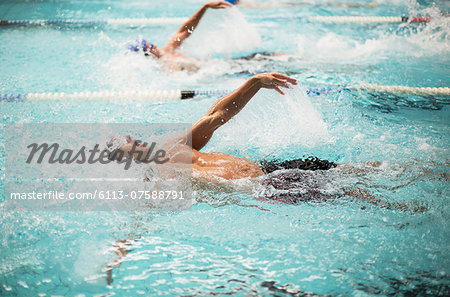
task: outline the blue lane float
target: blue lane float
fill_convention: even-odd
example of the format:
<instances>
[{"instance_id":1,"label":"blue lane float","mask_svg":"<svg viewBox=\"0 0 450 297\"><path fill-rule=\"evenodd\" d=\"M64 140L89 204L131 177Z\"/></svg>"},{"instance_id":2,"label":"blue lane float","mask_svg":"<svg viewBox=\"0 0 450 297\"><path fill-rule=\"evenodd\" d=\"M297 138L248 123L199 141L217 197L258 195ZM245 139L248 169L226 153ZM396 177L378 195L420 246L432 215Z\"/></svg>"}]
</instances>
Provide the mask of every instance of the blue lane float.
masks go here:
<instances>
[{"instance_id":1,"label":"blue lane float","mask_svg":"<svg viewBox=\"0 0 450 297\"><path fill-rule=\"evenodd\" d=\"M188 18L123 18L119 19L56 19L34 20L0 20L0 26L23 25L21 26L31 25L29 26L38 25L104 25L150 25L173 24L179 24L185 22Z\"/></svg>"}]
</instances>

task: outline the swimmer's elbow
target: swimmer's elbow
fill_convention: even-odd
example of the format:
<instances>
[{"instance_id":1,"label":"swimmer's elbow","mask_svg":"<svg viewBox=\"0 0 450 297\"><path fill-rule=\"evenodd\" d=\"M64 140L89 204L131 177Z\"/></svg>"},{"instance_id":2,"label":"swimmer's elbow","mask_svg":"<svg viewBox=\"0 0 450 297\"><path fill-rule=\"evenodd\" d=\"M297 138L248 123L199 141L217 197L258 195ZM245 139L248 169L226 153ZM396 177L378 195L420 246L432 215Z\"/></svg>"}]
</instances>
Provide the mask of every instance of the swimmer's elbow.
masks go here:
<instances>
[{"instance_id":1,"label":"swimmer's elbow","mask_svg":"<svg viewBox=\"0 0 450 297\"><path fill-rule=\"evenodd\" d=\"M229 121L229 119L227 113L222 111L214 111L208 116L209 118L211 127L215 130L224 124Z\"/></svg>"}]
</instances>

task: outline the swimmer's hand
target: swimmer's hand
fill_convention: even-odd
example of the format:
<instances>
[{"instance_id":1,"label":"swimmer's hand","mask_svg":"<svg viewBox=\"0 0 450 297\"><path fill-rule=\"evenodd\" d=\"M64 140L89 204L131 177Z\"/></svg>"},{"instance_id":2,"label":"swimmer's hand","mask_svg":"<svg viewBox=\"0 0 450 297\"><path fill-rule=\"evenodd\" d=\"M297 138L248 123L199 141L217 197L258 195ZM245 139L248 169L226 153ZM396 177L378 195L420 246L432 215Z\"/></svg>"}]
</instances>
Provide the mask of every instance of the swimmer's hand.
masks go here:
<instances>
[{"instance_id":1,"label":"swimmer's hand","mask_svg":"<svg viewBox=\"0 0 450 297\"><path fill-rule=\"evenodd\" d=\"M297 85L297 80L288 76L278 73L275 72L271 73L265 73L259 74L254 76L254 78L258 79L261 85L260 86L261 88L272 89L276 90L278 92L283 95L286 94L279 88L281 87L285 88L289 88L288 83L295 85Z\"/></svg>"},{"instance_id":2,"label":"swimmer's hand","mask_svg":"<svg viewBox=\"0 0 450 297\"><path fill-rule=\"evenodd\" d=\"M212 2L207 2L203 5L207 8L217 9L221 9L234 6L232 4L226 1L210 1Z\"/></svg>"}]
</instances>

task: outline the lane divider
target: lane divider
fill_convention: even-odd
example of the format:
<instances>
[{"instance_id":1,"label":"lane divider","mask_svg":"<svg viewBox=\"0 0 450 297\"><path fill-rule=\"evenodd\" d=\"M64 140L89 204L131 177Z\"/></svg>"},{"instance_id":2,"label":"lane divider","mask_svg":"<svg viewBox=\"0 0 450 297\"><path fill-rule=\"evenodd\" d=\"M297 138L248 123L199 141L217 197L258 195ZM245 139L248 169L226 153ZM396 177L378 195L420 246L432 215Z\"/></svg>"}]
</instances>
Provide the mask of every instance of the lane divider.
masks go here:
<instances>
[{"instance_id":1,"label":"lane divider","mask_svg":"<svg viewBox=\"0 0 450 297\"><path fill-rule=\"evenodd\" d=\"M154 25L177 24L181 24L187 20L187 17L175 17L171 18L128 18L106 19L52 19L30 20L0 20L0 26L21 25L131 25ZM338 23L400 23L404 22L419 23L426 23L431 21L433 17L427 16L409 17L405 16L401 17L387 16L328 16L288 17L284 16L270 17L263 17L253 17L259 20L269 19L270 20L277 20L290 19L307 22ZM449 15L443 15L447 17Z\"/></svg>"},{"instance_id":2,"label":"lane divider","mask_svg":"<svg viewBox=\"0 0 450 297\"><path fill-rule=\"evenodd\" d=\"M361 91L372 92L384 93L399 94L419 95L428 96L426 95L435 96L450 96L450 88L446 87L414 87L395 85L388 85L366 84L360 84L358 85L349 86L348 88L355 90Z\"/></svg>"},{"instance_id":3,"label":"lane divider","mask_svg":"<svg viewBox=\"0 0 450 297\"><path fill-rule=\"evenodd\" d=\"M404 22L419 23L427 23L431 21L432 17L399 17L377 16L313 16L309 17L309 21L317 22L334 23L400 23Z\"/></svg>"},{"instance_id":4,"label":"lane divider","mask_svg":"<svg viewBox=\"0 0 450 297\"><path fill-rule=\"evenodd\" d=\"M63 92L53 93L33 93L11 94L0 94L0 102L17 102L47 100L74 100L78 99L85 100L110 100L114 101L133 100L156 100L173 101L189 99L204 96L223 96L232 92L233 90L150 90L146 91L108 91L64 93ZM306 89L306 93L311 96L318 96L326 94L335 94L345 92L357 91L362 92L372 92L396 94L403 94L427 96L450 96L450 88L446 87L412 87L391 85L362 84L343 87L313 88Z\"/></svg>"},{"instance_id":5,"label":"lane divider","mask_svg":"<svg viewBox=\"0 0 450 297\"><path fill-rule=\"evenodd\" d=\"M20 20L0 20L0 26L17 25L153 25L176 24L180 24L186 21L188 18L183 17L179 18L126 18L98 20L94 19L62 19Z\"/></svg>"}]
</instances>

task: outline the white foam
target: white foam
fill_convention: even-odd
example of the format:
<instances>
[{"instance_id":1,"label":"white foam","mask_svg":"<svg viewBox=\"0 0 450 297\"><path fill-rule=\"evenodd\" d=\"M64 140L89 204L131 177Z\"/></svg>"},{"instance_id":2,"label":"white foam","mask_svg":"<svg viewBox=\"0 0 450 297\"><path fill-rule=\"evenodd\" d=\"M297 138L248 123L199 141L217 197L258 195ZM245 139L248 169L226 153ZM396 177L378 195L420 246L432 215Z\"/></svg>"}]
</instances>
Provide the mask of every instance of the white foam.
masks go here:
<instances>
[{"instance_id":1,"label":"white foam","mask_svg":"<svg viewBox=\"0 0 450 297\"><path fill-rule=\"evenodd\" d=\"M225 148L232 149L234 148L245 154L249 150L256 148L264 155L270 154L276 151L279 153L285 149L292 146L308 148L312 148L322 144L331 142L327 126L321 115L311 103L303 88L299 86L293 86L293 89L284 89L286 94L283 96L277 93L273 90L261 90L235 118L216 132L217 137L211 149L219 151Z\"/></svg>"},{"instance_id":2,"label":"white foam","mask_svg":"<svg viewBox=\"0 0 450 297\"><path fill-rule=\"evenodd\" d=\"M207 11L193 34L183 43L181 52L191 57L206 58L210 57L216 54L222 54L230 58L233 53L248 52L253 51L261 45L261 38L254 26L247 22L241 12L236 7L224 9Z\"/></svg>"},{"instance_id":3,"label":"white foam","mask_svg":"<svg viewBox=\"0 0 450 297\"><path fill-rule=\"evenodd\" d=\"M172 72L167 70L164 63L160 63L152 57L146 57L140 52L133 52L125 50L129 41L119 44L115 43L104 33L100 34L98 42L107 42L113 47L124 49L101 65L100 72L106 76L104 89L123 89L124 85L128 89L164 89L173 87L174 82L178 83L182 82L191 85L206 77L217 76L226 73L241 71L241 66L224 59L210 59L215 55L222 58L224 56L229 58L236 54L243 54L252 53L261 46L261 38L254 26L246 21L243 14L235 7L231 8L207 11L193 34L181 45L180 52L189 57L204 59L206 61L188 61L201 68L198 72L178 71ZM139 35L138 39L144 37Z\"/></svg>"},{"instance_id":4,"label":"white foam","mask_svg":"<svg viewBox=\"0 0 450 297\"><path fill-rule=\"evenodd\" d=\"M450 44L447 39L450 34L450 23L435 6L421 10L411 9L409 15L427 15L432 16L431 22L427 24L413 25L407 23L400 25L398 30L387 32L385 28L380 29L377 36L363 40L354 38L350 35L342 35L334 33L330 33L320 36L311 36L303 34L297 34L298 53L301 57L309 60L325 62L328 61L346 63L350 61L360 61L384 59L394 56L411 57L433 56L447 54L450 52Z\"/></svg>"},{"instance_id":5,"label":"white foam","mask_svg":"<svg viewBox=\"0 0 450 297\"><path fill-rule=\"evenodd\" d=\"M102 71L108 79L104 82L109 84L103 88L117 90L123 90L124 86L128 88L137 90L142 89L161 89L162 85L164 88L164 77L158 74L160 72L158 62L154 59L145 57L141 52L137 53L131 52L124 54L121 52L110 59L106 63L102 65Z\"/></svg>"}]
</instances>

